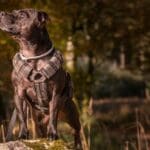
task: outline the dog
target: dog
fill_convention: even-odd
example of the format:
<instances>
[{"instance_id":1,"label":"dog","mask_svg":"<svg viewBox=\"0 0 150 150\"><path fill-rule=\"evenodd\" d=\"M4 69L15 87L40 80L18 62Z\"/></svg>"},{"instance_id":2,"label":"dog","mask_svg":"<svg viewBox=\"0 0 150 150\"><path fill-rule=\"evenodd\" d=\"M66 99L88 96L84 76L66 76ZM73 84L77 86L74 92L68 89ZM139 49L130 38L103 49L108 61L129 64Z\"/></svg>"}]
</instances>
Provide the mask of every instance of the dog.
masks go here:
<instances>
[{"instance_id":1,"label":"dog","mask_svg":"<svg viewBox=\"0 0 150 150\"><path fill-rule=\"evenodd\" d=\"M49 17L48 17L47 13L33 9L22 9L20 10L15 10L11 12L0 12L0 29L8 34L19 44L20 48L19 52L14 56L13 61L13 69L11 78L14 89L14 97L15 107L10 123L9 128L12 128L16 118L16 113L20 123L20 128L18 138L23 139L28 137L28 131L26 123L26 108L30 105L34 111L36 115L36 119L42 116L44 125L46 124L47 128L47 137L52 140L58 139L57 125L58 117L60 116L64 118L74 130L75 146L77 147L81 147L80 132L81 125L79 119L79 115L76 107L72 99L72 88L70 76L62 67L63 59L60 52L55 49L47 31L46 27L46 23ZM11 138L11 132L8 128L7 139L10 140Z\"/></svg>"}]
</instances>

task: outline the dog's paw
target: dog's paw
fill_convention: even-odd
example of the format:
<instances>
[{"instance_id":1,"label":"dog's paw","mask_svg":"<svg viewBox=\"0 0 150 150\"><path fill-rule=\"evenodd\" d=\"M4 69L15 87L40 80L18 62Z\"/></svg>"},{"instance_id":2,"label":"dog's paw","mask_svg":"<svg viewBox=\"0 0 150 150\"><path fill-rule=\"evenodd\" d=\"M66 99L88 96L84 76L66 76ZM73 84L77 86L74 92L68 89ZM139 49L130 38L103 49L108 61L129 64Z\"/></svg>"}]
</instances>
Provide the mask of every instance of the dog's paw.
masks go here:
<instances>
[{"instance_id":1,"label":"dog's paw","mask_svg":"<svg viewBox=\"0 0 150 150\"><path fill-rule=\"evenodd\" d=\"M82 145L81 144L77 144L74 148L76 150L83 150L82 147Z\"/></svg>"},{"instance_id":2,"label":"dog's paw","mask_svg":"<svg viewBox=\"0 0 150 150\"><path fill-rule=\"evenodd\" d=\"M12 136L7 135L6 138L6 142L12 141L13 140Z\"/></svg>"},{"instance_id":3,"label":"dog's paw","mask_svg":"<svg viewBox=\"0 0 150 150\"><path fill-rule=\"evenodd\" d=\"M48 140L51 141L58 140L59 138L57 134L51 134L48 136Z\"/></svg>"},{"instance_id":4,"label":"dog's paw","mask_svg":"<svg viewBox=\"0 0 150 150\"><path fill-rule=\"evenodd\" d=\"M19 134L18 139L28 139L29 137L29 131L21 131Z\"/></svg>"}]
</instances>

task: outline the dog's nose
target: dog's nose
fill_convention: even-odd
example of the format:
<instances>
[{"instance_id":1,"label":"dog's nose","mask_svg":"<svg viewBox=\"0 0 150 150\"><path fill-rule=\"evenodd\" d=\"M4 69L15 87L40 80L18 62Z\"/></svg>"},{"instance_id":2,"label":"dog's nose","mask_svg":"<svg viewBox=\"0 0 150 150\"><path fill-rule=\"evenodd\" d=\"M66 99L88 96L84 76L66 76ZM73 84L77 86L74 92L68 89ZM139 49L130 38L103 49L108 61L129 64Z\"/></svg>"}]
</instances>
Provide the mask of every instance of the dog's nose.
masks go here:
<instances>
[{"instance_id":1,"label":"dog's nose","mask_svg":"<svg viewBox=\"0 0 150 150\"><path fill-rule=\"evenodd\" d=\"M3 12L0 12L0 17L5 15L5 12L1 11Z\"/></svg>"},{"instance_id":2,"label":"dog's nose","mask_svg":"<svg viewBox=\"0 0 150 150\"><path fill-rule=\"evenodd\" d=\"M2 17L2 16L6 15L4 14L6 13L2 11L1 13L0 11L0 22Z\"/></svg>"}]
</instances>

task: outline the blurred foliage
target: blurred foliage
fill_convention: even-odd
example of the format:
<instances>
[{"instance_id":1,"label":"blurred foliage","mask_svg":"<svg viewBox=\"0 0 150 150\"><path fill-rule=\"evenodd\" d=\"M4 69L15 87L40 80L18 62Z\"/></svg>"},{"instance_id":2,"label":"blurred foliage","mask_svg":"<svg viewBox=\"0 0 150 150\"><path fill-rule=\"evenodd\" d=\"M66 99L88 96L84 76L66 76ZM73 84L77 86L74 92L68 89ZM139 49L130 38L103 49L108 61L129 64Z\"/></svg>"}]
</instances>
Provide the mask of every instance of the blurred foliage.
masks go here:
<instances>
[{"instance_id":1,"label":"blurred foliage","mask_svg":"<svg viewBox=\"0 0 150 150\"><path fill-rule=\"evenodd\" d=\"M144 81L141 75L140 74L135 76L136 75L130 72L130 71L118 69L119 68L113 68L112 64L103 62L103 64L99 65L99 68L95 69L94 75L95 79L95 81L92 87L92 94L95 99L103 98L107 97L115 97L113 98L122 97L137 97L135 96L141 97L145 97L145 90L146 86Z\"/></svg>"}]
</instances>

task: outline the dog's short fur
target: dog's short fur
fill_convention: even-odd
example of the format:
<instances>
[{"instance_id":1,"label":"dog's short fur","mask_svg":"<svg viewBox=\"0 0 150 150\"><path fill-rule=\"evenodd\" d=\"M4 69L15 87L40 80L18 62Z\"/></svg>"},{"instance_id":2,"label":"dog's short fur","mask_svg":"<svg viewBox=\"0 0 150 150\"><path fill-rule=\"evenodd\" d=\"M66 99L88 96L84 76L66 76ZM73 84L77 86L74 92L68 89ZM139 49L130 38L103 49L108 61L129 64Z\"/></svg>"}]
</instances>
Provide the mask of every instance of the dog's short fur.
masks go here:
<instances>
[{"instance_id":1,"label":"dog's short fur","mask_svg":"<svg viewBox=\"0 0 150 150\"><path fill-rule=\"evenodd\" d=\"M48 18L48 16L45 12L39 11L32 9L23 9L21 10L15 10L11 12L0 12L0 29L10 34L16 42L17 41L20 47L20 53L27 57L40 55L44 53L50 49L52 45L52 43L50 39L45 25ZM81 144L80 141L80 137L79 133L80 131L80 127L79 116L75 105L73 101L65 96L67 91L63 91L67 82L66 73L61 66L60 69L49 79L44 79L49 85L49 89L50 97L48 102L46 105L49 111L42 114L39 112L34 114L39 114L44 117L43 121L47 126L47 134L48 138L54 140L58 138L57 127L57 122L59 114L70 124L70 126L74 128L75 132L75 144L77 145ZM14 88L14 99L16 108L15 112L17 113L20 123L19 138L26 138L28 133L26 122L26 115L24 110L26 107L26 103L32 106L33 110L35 109L34 105L30 102L33 98L33 93L27 89L33 88L33 83L30 77L36 72L39 72L47 62L49 56L44 57L44 58L36 60L30 60L30 64L34 69L30 74L29 78L22 78L21 82L17 80L17 75L14 70L12 73L12 81ZM8 140L10 134L8 132ZM13 122L14 120L13 116L12 118Z\"/></svg>"}]
</instances>

